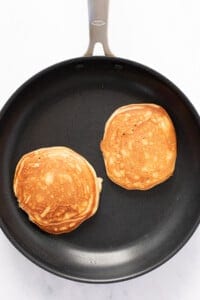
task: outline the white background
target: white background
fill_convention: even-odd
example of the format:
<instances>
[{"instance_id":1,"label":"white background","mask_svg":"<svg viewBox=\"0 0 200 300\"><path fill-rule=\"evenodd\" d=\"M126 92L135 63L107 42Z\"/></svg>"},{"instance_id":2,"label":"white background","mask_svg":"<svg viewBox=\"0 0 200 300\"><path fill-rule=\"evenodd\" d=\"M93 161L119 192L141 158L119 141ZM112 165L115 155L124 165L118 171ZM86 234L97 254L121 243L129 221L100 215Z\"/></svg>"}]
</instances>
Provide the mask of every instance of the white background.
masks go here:
<instances>
[{"instance_id":1,"label":"white background","mask_svg":"<svg viewBox=\"0 0 200 300\"><path fill-rule=\"evenodd\" d=\"M199 13L200 9L198 0L170 0L166 1L154 0L111 0L110 7L109 38L111 49L116 55L140 62L162 73L172 81L185 93L200 113L200 20ZM0 0L0 108L4 104L17 87L38 71L57 62L73 57L80 56L85 52L88 42L87 7L87 0L61 0L57 1L49 0ZM112 299L121 300L125 299L148 300L200 300L200 230L198 229L183 249L167 263L148 274L136 279L120 283L105 285L95 285L72 282L55 276L39 268L22 256L10 243L0 230L0 299L40 300L45 299L77 299Z\"/></svg>"}]
</instances>

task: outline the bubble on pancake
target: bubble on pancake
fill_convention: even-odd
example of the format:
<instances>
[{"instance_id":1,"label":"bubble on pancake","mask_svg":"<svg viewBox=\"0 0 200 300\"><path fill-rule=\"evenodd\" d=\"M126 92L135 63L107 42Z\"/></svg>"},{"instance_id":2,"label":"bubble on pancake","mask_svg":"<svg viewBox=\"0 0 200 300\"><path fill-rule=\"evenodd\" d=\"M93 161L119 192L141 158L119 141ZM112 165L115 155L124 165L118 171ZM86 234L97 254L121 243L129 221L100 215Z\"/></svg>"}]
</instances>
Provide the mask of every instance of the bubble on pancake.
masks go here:
<instances>
[{"instance_id":1,"label":"bubble on pancake","mask_svg":"<svg viewBox=\"0 0 200 300\"><path fill-rule=\"evenodd\" d=\"M54 176L52 172L48 172L45 176L45 183L48 185L53 184L54 180Z\"/></svg>"}]
</instances>

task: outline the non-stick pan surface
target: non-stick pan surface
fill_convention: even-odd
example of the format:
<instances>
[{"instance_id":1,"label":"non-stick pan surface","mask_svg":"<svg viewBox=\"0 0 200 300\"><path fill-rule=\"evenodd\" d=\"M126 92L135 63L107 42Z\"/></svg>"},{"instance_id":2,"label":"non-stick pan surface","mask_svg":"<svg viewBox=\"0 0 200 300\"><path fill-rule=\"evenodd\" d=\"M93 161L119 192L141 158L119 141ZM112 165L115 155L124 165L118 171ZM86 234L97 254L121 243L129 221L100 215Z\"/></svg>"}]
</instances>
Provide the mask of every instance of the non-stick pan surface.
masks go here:
<instances>
[{"instance_id":1,"label":"non-stick pan surface","mask_svg":"<svg viewBox=\"0 0 200 300\"><path fill-rule=\"evenodd\" d=\"M106 282L122 280L140 275L160 265L178 251L189 238L199 222L200 212L200 124L198 116L194 109L183 94L169 81L157 73L139 64L125 60L114 58L97 57L74 59L54 66L40 73L27 82L14 94L1 112L0 121L0 202L1 224L2 229L15 246L25 255L34 262L45 269L63 277L82 281L95 282ZM16 164L21 156L25 153L38 148L58 145L68 146L85 156L104 180L99 210L94 217L85 222L77 229L71 233L58 236L54 236L43 232L28 220L27 216L18 206L12 190L13 175ZM102 157L99 146L103 133L105 121L116 108L123 105L143 102L152 102L163 106L170 115L174 123L177 135L178 145L178 154L175 173L169 180L148 191L128 191L112 183L106 176Z\"/></svg>"}]
</instances>

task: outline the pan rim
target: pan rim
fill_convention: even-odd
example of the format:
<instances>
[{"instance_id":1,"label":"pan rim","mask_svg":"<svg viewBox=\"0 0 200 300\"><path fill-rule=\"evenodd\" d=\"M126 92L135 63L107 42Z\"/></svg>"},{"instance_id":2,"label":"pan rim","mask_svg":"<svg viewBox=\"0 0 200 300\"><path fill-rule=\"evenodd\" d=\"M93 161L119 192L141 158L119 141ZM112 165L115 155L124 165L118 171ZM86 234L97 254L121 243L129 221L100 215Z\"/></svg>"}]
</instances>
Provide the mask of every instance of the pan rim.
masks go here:
<instances>
[{"instance_id":1,"label":"pan rim","mask_svg":"<svg viewBox=\"0 0 200 300\"><path fill-rule=\"evenodd\" d=\"M139 272L125 276L118 277L114 278L104 279L95 279L75 276L69 275L59 271L45 264L40 260L36 258L23 248L18 242L10 233L7 226L5 224L1 218L0 221L0 227L5 235L9 240L14 247L29 260L36 265L44 270L49 272L62 278L68 279L73 281L85 283L100 284L111 283L115 283L124 281L136 278L146 274L156 269L161 266L168 261L179 252L192 236L196 230L200 222L200 214L199 217L188 234L185 238L174 250L161 260L157 263Z\"/></svg>"},{"instance_id":2,"label":"pan rim","mask_svg":"<svg viewBox=\"0 0 200 300\"><path fill-rule=\"evenodd\" d=\"M94 56L96 57L81 57L63 61L53 65L39 72L26 81L18 88L4 105L0 112L0 125L3 118L10 106L21 91L34 81L45 75L47 73L61 66L66 65L90 61L97 61L95 60L123 63L130 65L135 66L147 72L161 81L173 90L180 95L181 100L185 103L188 109L192 114L200 129L200 119L198 113L193 105L179 88L167 78L156 71L142 64L132 61L118 57L114 58L110 57ZM14 246L18 250L27 258L38 266L51 273L57 275L61 277L75 281L89 283L111 283L123 281L137 277L145 274L155 269L160 266L166 262L176 254L187 242L193 234L198 226L200 222L200 212L196 221L189 232L178 246L166 256L157 263L149 267L142 271L124 276L114 278L102 279L96 279L81 277L74 276L63 273L50 266L48 266L39 259L28 252L15 238L10 231L8 227L1 217L0 220L0 226L2 230L7 237Z\"/></svg>"},{"instance_id":3,"label":"pan rim","mask_svg":"<svg viewBox=\"0 0 200 300\"><path fill-rule=\"evenodd\" d=\"M189 100L185 94L171 81L166 77L160 73L153 69L149 67L138 62L137 62L119 57L94 56L90 57L79 57L70 59L59 62L39 71L24 82L23 82L9 98L3 106L0 111L0 123L1 121L3 116L9 106L16 97L25 88L34 81L38 79L42 76L51 71L64 65L77 64L82 63L80 62L95 61L97 60L102 61L115 62L122 63L134 66L136 66L141 69L142 69L150 74L160 80L171 88L180 95L182 99L181 100L187 105L190 110L194 115L195 119L198 123L199 127L200 125L200 116L197 111L193 104Z\"/></svg>"}]
</instances>

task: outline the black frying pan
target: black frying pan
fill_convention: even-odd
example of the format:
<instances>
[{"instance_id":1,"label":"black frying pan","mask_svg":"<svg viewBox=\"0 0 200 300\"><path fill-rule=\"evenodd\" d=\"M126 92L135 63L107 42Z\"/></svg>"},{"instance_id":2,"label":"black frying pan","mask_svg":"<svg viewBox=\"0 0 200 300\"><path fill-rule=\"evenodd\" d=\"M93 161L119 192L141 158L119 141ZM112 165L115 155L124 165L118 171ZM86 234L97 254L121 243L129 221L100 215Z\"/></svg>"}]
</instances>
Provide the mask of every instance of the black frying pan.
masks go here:
<instances>
[{"instance_id":1,"label":"black frying pan","mask_svg":"<svg viewBox=\"0 0 200 300\"><path fill-rule=\"evenodd\" d=\"M7 103L0 114L0 204L1 228L14 245L28 258L45 269L66 278L90 282L108 282L128 279L142 274L158 266L167 260L183 246L198 225L200 217L200 121L195 109L180 90L162 75L140 64L119 58L97 57L79 58L63 62L47 69L36 75L19 88ZM57 145L65 145L74 149L88 159L96 169L98 176L104 177L103 190L99 210L95 216L87 221L72 233L59 236L54 236L43 232L28 220L27 216L18 206L12 190L13 176L16 164L23 154L37 148ZM112 183L106 176L102 157L99 147L99 143L102 137L105 121L116 108L123 105L142 102L153 102L162 106L168 111L175 125L178 143L178 155L174 177L148 191L127 191ZM105 53L111 55L107 46L104 29L106 29L106 1L101 1L101 8L98 1L90 0L91 4L96 4L101 20L96 18L94 5L90 7L91 41L87 54L90 54L94 41L103 42Z\"/></svg>"}]
</instances>

